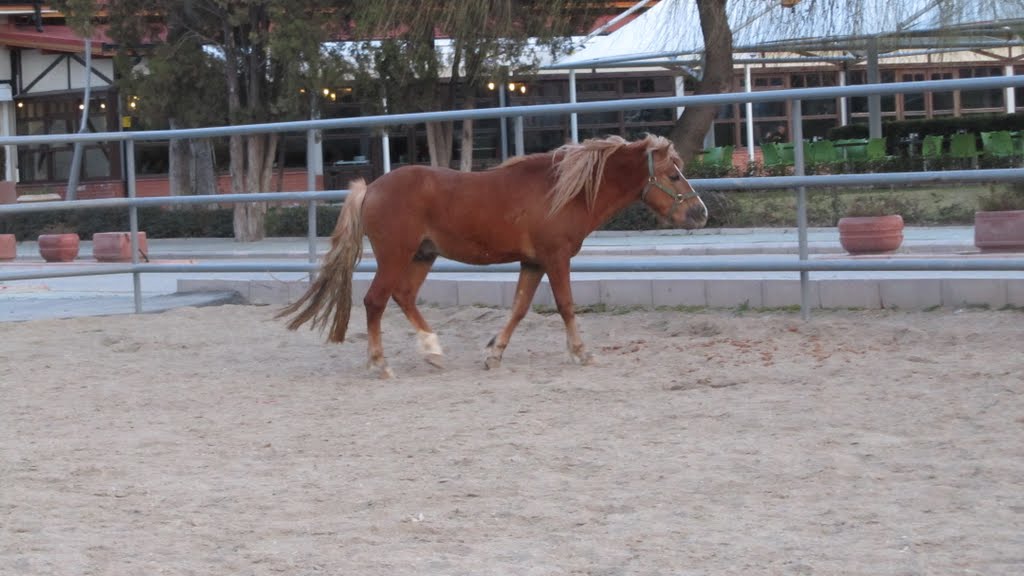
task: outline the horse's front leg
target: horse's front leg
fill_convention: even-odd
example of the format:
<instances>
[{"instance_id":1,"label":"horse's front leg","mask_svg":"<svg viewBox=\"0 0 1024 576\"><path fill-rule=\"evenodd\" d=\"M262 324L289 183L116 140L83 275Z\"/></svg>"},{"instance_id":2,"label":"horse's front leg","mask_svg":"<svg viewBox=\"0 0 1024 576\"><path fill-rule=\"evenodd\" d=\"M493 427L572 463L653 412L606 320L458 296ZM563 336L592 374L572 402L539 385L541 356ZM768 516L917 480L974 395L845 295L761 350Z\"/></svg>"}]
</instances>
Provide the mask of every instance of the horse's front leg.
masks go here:
<instances>
[{"instance_id":1,"label":"horse's front leg","mask_svg":"<svg viewBox=\"0 0 1024 576\"><path fill-rule=\"evenodd\" d=\"M584 365L592 364L595 360L592 354L586 351L579 332L574 311L574 305L571 290L569 258L565 259L547 267L547 273L557 309L565 324L568 350L571 357L576 361Z\"/></svg>"},{"instance_id":2,"label":"horse's front leg","mask_svg":"<svg viewBox=\"0 0 1024 576\"><path fill-rule=\"evenodd\" d=\"M489 352L485 362L485 369L497 369L501 364L503 353L509 342L512 334L518 325L527 313L544 273L543 269L534 264L522 263L510 316L504 328L488 345Z\"/></svg>"}]
</instances>

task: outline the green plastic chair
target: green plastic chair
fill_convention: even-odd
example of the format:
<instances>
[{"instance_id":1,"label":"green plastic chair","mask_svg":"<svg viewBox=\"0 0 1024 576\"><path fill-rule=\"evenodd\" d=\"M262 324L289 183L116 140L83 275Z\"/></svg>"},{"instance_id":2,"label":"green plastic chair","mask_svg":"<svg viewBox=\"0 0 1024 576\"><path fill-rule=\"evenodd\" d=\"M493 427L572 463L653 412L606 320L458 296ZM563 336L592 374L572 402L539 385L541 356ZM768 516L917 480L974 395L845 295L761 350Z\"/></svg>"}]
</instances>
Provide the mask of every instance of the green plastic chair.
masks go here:
<instances>
[{"instance_id":1,"label":"green plastic chair","mask_svg":"<svg viewBox=\"0 0 1024 576\"><path fill-rule=\"evenodd\" d=\"M808 153L808 159L811 163L820 164L837 164L840 160L838 153L833 142L829 140L821 140L814 142L810 142L807 149Z\"/></svg>"},{"instance_id":2,"label":"green plastic chair","mask_svg":"<svg viewBox=\"0 0 1024 576\"><path fill-rule=\"evenodd\" d=\"M868 139L844 139L836 142L836 145L842 152L847 161L852 162L861 162L868 159Z\"/></svg>"},{"instance_id":3,"label":"green plastic chair","mask_svg":"<svg viewBox=\"0 0 1024 576\"><path fill-rule=\"evenodd\" d=\"M923 139L921 151L922 157L926 160L942 158L943 150L943 145L944 137L937 135L928 135Z\"/></svg>"},{"instance_id":4,"label":"green plastic chair","mask_svg":"<svg viewBox=\"0 0 1024 576\"><path fill-rule=\"evenodd\" d=\"M734 145L730 145L719 147L718 157L715 165L724 168L731 169L733 166Z\"/></svg>"},{"instance_id":5,"label":"green plastic chair","mask_svg":"<svg viewBox=\"0 0 1024 576\"><path fill-rule=\"evenodd\" d=\"M795 164L795 155L793 143L779 143L779 149L782 165L790 166ZM805 159L806 157L806 142L805 144Z\"/></svg>"},{"instance_id":6,"label":"green plastic chair","mask_svg":"<svg viewBox=\"0 0 1024 576\"><path fill-rule=\"evenodd\" d=\"M781 153L777 144L770 142L764 142L760 145L762 152L762 157L764 165L767 167L783 166Z\"/></svg>"},{"instance_id":7,"label":"green plastic chair","mask_svg":"<svg viewBox=\"0 0 1024 576\"><path fill-rule=\"evenodd\" d=\"M887 154L887 143L885 138L870 138L866 145L866 152L868 160L874 161L885 160L892 160L896 157Z\"/></svg>"},{"instance_id":8,"label":"green plastic chair","mask_svg":"<svg viewBox=\"0 0 1024 576\"><path fill-rule=\"evenodd\" d=\"M981 135L983 149L985 154L990 156L1003 158L1014 156L1014 146L1010 131L996 131L994 132L982 132Z\"/></svg>"},{"instance_id":9,"label":"green plastic chair","mask_svg":"<svg viewBox=\"0 0 1024 576\"><path fill-rule=\"evenodd\" d=\"M950 147L950 154L953 158L974 160L978 157L977 138L974 133L959 133L951 136Z\"/></svg>"}]
</instances>

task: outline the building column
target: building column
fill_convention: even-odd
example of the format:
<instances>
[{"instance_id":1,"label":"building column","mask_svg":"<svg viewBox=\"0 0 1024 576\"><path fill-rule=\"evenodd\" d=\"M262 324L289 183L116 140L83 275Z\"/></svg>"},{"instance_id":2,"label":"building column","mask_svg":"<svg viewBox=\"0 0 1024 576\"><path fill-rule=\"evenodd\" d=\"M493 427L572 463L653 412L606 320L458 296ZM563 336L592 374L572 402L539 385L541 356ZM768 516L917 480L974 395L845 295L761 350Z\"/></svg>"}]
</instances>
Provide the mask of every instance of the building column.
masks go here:
<instances>
[{"instance_id":1,"label":"building column","mask_svg":"<svg viewBox=\"0 0 1024 576\"><path fill-rule=\"evenodd\" d=\"M675 76L675 95L679 97L685 96L685 80L684 76L680 74L681 75ZM685 109L684 105L676 108L676 120L681 117Z\"/></svg>"},{"instance_id":2,"label":"building column","mask_svg":"<svg viewBox=\"0 0 1024 576\"><path fill-rule=\"evenodd\" d=\"M869 114L869 138L878 138L882 137L881 103L881 96L878 94L872 94L868 96ZM867 84L875 84L880 82L879 65L879 57L878 42L876 37L868 38L867 51Z\"/></svg>"},{"instance_id":3,"label":"building column","mask_svg":"<svg viewBox=\"0 0 1024 576\"><path fill-rule=\"evenodd\" d=\"M1017 105L1015 101L1015 89L1012 87L1006 87L1005 92L1006 113L1011 114L1015 113ZM1014 76L1014 67L1011 63L1005 66L1004 72L1005 76Z\"/></svg>"},{"instance_id":4,"label":"building column","mask_svg":"<svg viewBox=\"0 0 1024 576\"><path fill-rule=\"evenodd\" d=\"M3 84L0 88L0 135L5 136L12 136L16 135L15 105L11 97L10 87ZM4 147L6 159L3 180L11 182L17 182L18 178L18 172L17 165L18 163L17 146L9 145Z\"/></svg>"},{"instance_id":5,"label":"building column","mask_svg":"<svg viewBox=\"0 0 1024 576\"><path fill-rule=\"evenodd\" d=\"M840 125L844 126L848 125L848 98L844 96L839 98ZM839 86L843 87L847 85L846 82L847 80L845 68L839 71Z\"/></svg>"},{"instance_id":6,"label":"building column","mask_svg":"<svg viewBox=\"0 0 1024 576\"><path fill-rule=\"evenodd\" d=\"M748 150L749 160L752 164L755 160L754 126L753 109L753 102L747 101L745 105L747 119L746 124L746 131L748 143ZM744 65L744 76L745 90L748 94L752 92L752 81L750 64Z\"/></svg>"}]
</instances>

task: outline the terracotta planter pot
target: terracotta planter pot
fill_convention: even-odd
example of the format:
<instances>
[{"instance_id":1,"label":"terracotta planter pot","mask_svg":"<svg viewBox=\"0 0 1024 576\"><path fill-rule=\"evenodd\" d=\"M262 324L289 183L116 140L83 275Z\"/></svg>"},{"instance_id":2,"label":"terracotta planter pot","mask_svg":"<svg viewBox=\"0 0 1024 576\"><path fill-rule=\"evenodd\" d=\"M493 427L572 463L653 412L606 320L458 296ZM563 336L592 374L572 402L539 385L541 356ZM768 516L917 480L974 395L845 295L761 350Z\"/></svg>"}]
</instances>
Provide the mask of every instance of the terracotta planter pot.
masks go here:
<instances>
[{"instance_id":1,"label":"terracotta planter pot","mask_svg":"<svg viewBox=\"0 0 1024 576\"><path fill-rule=\"evenodd\" d=\"M96 260L102 262L128 262L132 260L130 232L104 232L94 234L92 239L93 245L93 255ZM145 260L144 255L148 254L148 246L145 232L138 232L138 240L140 253L140 260Z\"/></svg>"},{"instance_id":2,"label":"terracotta planter pot","mask_svg":"<svg viewBox=\"0 0 1024 576\"><path fill-rule=\"evenodd\" d=\"M46 234L38 236L38 245L40 254L47 262L66 262L74 260L77 256L79 251L79 235L72 233L66 233L62 234Z\"/></svg>"},{"instance_id":3,"label":"terracotta planter pot","mask_svg":"<svg viewBox=\"0 0 1024 576\"><path fill-rule=\"evenodd\" d=\"M901 215L887 215L881 216L847 217L840 219L838 224L841 246L851 254L860 254L883 253L898 249L902 245L904 224Z\"/></svg>"},{"instance_id":4,"label":"terracotta planter pot","mask_svg":"<svg viewBox=\"0 0 1024 576\"><path fill-rule=\"evenodd\" d=\"M16 183L11 181L0 181L0 204L4 204L15 203L17 200Z\"/></svg>"},{"instance_id":5,"label":"terracotta planter pot","mask_svg":"<svg viewBox=\"0 0 1024 576\"><path fill-rule=\"evenodd\" d=\"M0 261L5 261L14 260L16 257L16 239L14 234L0 234Z\"/></svg>"},{"instance_id":6,"label":"terracotta planter pot","mask_svg":"<svg viewBox=\"0 0 1024 576\"><path fill-rule=\"evenodd\" d=\"M975 213L974 245L984 251L1024 251L1024 210L1010 210L1008 211L980 211Z\"/></svg>"}]
</instances>

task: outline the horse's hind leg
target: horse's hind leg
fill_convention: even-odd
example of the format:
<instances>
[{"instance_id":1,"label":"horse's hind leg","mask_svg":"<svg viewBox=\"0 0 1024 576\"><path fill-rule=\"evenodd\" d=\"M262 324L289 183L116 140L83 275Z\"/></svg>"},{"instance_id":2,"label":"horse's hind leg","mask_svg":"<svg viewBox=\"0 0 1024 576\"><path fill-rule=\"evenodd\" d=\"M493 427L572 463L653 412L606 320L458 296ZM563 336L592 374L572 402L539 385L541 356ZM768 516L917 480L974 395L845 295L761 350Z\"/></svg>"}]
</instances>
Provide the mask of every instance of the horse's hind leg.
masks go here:
<instances>
[{"instance_id":1,"label":"horse's hind leg","mask_svg":"<svg viewBox=\"0 0 1024 576\"><path fill-rule=\"evenodd\" d=\"M485 368L494 369L500 366L502 359L503 353L509 342L513 332L528 311L544 272L541 268L535 265L524 263L521 268L509 320L500 333L488 344L489 354L485 361Z\"/></svg>"},{"instance_id":2,"label":"horse's hind leg","mask_svg":"<svg viewBox=\"0 0 1024 576\"><path fill-rule=\"evenodd\" d=\"M381 322L384 311L391 296L403 273L403 264L396 265L394 259L388 258L382 259L378 256L378 269L364 298L364 305L366 309L368 340L368 366L370 370L376 371L381 378L388 378L394 375L384 358L381 331Z\"/></svg>"},{"instance_id":3,"label":"horse's hind leg","mask_svg":"<svg viewBox=\"0 0 1024 576\"><path fill-rule=\"evenodd\" d=\"M432 330L416 306L416 299L420 288L425 280L434 261L435 257L427 254L417 253L412 262L406 269L393 294L393 298L403 311L409 321L417 331L418 347L425 360L432 365L439 368L443 367L443 351L437 336Z\"/></svg>"}]
</instances>

